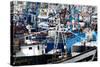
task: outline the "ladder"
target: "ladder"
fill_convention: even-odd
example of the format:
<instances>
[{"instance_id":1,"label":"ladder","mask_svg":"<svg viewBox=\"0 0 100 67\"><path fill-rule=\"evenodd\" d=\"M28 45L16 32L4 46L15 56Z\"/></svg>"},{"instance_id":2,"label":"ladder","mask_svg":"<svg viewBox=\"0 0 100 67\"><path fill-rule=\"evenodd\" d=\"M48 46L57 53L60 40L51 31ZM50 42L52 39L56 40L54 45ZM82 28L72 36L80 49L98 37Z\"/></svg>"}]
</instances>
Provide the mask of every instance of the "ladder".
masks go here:
<instances>
[{"instance_id":1,"label":"ladder","mask_svg":"<svg viewBox=\"0 0 100 67\"><path fill-rule=\"evenodd\" d=\"M64 26L62 26L60 22L60 18L58 18L57 21L58 24L56 25L55 30L56 33L55 34L54 47L54 51L55 53L52 59L53 63L55 59L56 62L57 58L57 49L59 42L60 44L60 39L62 44L63 42L65 52L64 55L63 54L62 50L61 52L61 56L63 56L66 55L67 57L67 53L66 40L66 35L64 33Z\"/></svg>"}]
</instances>

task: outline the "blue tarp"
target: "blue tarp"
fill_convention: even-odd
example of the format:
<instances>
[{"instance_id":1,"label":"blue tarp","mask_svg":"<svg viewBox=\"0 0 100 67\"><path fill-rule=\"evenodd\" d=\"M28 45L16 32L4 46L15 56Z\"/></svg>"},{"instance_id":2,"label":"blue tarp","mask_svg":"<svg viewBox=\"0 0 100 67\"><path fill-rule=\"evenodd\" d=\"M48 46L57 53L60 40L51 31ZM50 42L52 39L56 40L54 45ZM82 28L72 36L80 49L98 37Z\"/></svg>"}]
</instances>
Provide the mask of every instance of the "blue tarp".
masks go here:
<instances>
[{"instance_id":1,"label":"blue tarp","mask_svg":"<svg viewBox=\"0 0 100 67\"><path fill-rule=\"evenodd\" d=\"M67 38L66 43L67 48L68 50L67 49L68 53L71 53L71 49L72 45L76 43L86 39L85 33L77 32L73 32L73 35L72 36ZM54 47L54 43L52 42L53 43L49 42L47 45L47 51L49 51L53 49ZM97 32L93 32L92 35L93 33L93 40L95 40L96 42ZM62 48L60 49L64 50L63 46L64 45L60 43L58 46L58 48Z\"/></svg>"}]
</instances>

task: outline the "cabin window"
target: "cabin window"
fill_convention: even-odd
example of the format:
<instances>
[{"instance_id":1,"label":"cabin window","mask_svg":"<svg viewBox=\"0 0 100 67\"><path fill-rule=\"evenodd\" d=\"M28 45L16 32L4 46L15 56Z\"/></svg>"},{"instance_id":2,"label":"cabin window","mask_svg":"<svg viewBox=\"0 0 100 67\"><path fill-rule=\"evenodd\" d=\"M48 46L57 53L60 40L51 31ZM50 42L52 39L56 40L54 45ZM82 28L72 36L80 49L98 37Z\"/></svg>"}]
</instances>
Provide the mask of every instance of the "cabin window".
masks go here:
<instances>
[{"instance_id":1,"label":"cabin window","mask_svg":"<svg viewBox=\"0 0 100 67\"><path fill-rule=\"evenodd\" d=\"M42 50L42 54L44 54L44 50Z\"/></svg>"},{"instance_id":2,"label":"cabin window","mask_svg":"<svg viewBox=\"0 0 100 67\"><path fill-rule=\"evenodd\" d=\"M40 45L37 46L38 50L40 49L39 46Z\"/></svg>"},{"instance_id":3,"label":"cabin window","mask_svg":"<svg viewBox=\"0 0 100 67\"><path fill-rule=\"evenodd\" d=\"M26 37L26 40L28 40L28 37Z\"/></svg>"},{"instance_id":4,"label":"cabin window","mask_svg":"<svg viewBox=\"0 0 100 67\"><path fill-rule=\"evenodd\" d=\"M29 47L29 50L32 50L32 47Z\"/></svg>"}]
</instances>

